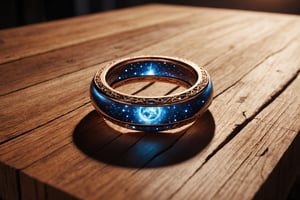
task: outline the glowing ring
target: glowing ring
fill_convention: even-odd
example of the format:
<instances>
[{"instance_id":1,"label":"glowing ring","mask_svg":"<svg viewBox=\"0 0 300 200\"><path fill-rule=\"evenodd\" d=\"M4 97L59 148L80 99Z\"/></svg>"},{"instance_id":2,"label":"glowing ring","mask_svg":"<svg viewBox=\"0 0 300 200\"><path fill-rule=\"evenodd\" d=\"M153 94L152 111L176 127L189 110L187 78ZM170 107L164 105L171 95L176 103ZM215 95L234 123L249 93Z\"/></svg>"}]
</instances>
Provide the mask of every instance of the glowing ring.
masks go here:
<instances>
[{"instance_id":1,"label":"glowing ring","mask_svg":"<svg viewBox=\"0 0 300 200\"><path fill-rule=\"evenodd\" d=\"M212 82L206 70L189 61L173 57L151 56L143 56L118 60L103 67L95 75L90 88L91 99L93 104L97 111L101 113L108 120L121 126L132 129L146 131L161 131L169 129L176 128L191 122L198 116L206 111L212 100L212 93L213 91ZM188 87L185 91L171 95L159 96L151 97L126 94L116 90L117 86L133 81L139 81L141 80L161 80Z\"/></svg>"}]
</instances>

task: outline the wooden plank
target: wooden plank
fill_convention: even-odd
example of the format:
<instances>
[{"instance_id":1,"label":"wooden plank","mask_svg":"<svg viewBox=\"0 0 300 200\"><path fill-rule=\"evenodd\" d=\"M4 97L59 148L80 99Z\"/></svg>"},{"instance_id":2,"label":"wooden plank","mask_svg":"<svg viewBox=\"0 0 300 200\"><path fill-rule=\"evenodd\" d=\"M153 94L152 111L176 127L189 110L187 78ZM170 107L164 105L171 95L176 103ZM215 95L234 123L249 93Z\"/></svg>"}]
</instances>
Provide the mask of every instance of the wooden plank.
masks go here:
<instances>
[{"instance_id":1,"label":"wooden plank","mask_svg":"<svg viewBox=\"0 0 300 200\"><path fill-rule=\"evenodd\" d=\"M0 97L1 103L0 108L3 112L0 117L1 129L0 142L17 136L23 133L50 121L87 102L88 96L87 89L91 78L99 66L93 66L79 71L56 78L49 82L44 82L14 93ZM203 38L199 39L198 45L204 47L199 49L200 55L203 50L204 59L215 61L215 55L223 55L228 49L227 45L229 46L234 43L237 46L231 50L231 54L216 61L220 69L219 71L212 70L212 76L217 81L219 75L224 83L215 86L216 93L218 93L234 83L254 67L276 51L275 47L280 48L284 48L288 43L286 35L293 36L298 34L297 29L292 26L289 28L290 32L283 32L273 37L267 38L262 38L258 35L268 35L273 33L272 29L277 32L280 24L293 23L293 20L283 19L271 24L272 20L268 19L264 20L256 26L249 27L248 23L253 20L258 20L255 15L252 20L247 20L245 24L238 25L233 28L229 27L229 33L225 27L223 32L230 34L228 36L220 31L213 31L220 28L213 26L212 32L216 32L216 35L209 37L216 40L204 42ZM195 62L201 63L202 58L193 51L181 51L190 47L191 44L187 42L183 43L180 41L189 41L189 38L198 38L199 33L206 35L207 31L212 30L208 28L203 30L203 32L196 31L192 31L192 35L188 32L180 37L176 37L177 44L173 38L167 43L161 43L162 47L157 46L156 48L150 47L142 51L149 53L149 50L163 55L162 49L169 49L168 53L172 55L177 55L181 53L183 57L190 58L194 58ZM229 73L224 63L231 59L235 60L239 52L244 52L249 48L249 44L253 49L260 48L262 52L252 51L250 55L248 51L246 56L243 61L243 70L239 70L239 67L232 67L237 76L231 79L225 79L223 75ZM244 43L240 43L236 44L236 42L249 35L253 28L258 29L256 32L261 34L252 34L252 40L248 40ZM270 46L273 40L283 40L279 43L279 47L275 46L270 54ZM212 48L211 52L206 51L212 44L219 45L219 54L216 49ZM211 67L216 67L215 63L212 63L207 66L209 72ZM15 116L15 110L22 111L21 115ZM269 24L269 32L262 28ZM33 102L43 102L40 107ZM231 43L223 39L231 37ZM251 56L261 59L248 59ZM32 110L36 110L36 113L32 114ZM225 42L223 48L221 42ZM4 108L11 106L9 110ZM135 54L142 54L142 52L138 52ZM59 90L62 86L63 84L63 89ZM262 40L265 42L263 46ZM177 48L173 48L174 44ZM205 44L209 45L206 48ZM45 96L45 89L47 92Z\"/></svg>"},{"instance_id":2,"label":"wooden plank","mask_svg":"<svg viewBox=\"0 0 300 200\"><path fill-rule=\"evenodd\" d=\"M299 18L288 18L276 16L276 19L265 15L253 15L252 20L250 16L242 20L240 29L238 30L231 26L234 29L227 28L215 29L211 30L207 29L201 32L197 30L192 30L186 34L180 35L169 40L163 41L150 49L140 51L140 54L145 54L153 52L157 52L162 55L180 56L191 60L207 68L214 81L222 79L222 84L215 84L214 90L218 93L225 90L228 86L233 84L232 80L240 80L233 78L227 78L233 74L246 74L270 57L279 53L293 42L299 38ZM167 48L161 48L167 46L172 46L175 44L176 48L172 51ZM238 17L242 18L243 14Z\"/></svg>"},{"instance_id":3,"label":"wooden plank","mask_svg":"<svg viewBox=\"0 0 300 200\"><path fill-rule=\"evenodd\" d=\"M142 158L147 157L147 160L143 160L137 163L140 167L146 164L149 165L150 169L138 170L134 168L122 168L112 166L86 158L82 160L68 161L67 171L56 171L64 167L57 161L64 160L63 156L75 151L76 147L72 144L66 146L59 151L44 159L24 170L28 174L34 175L40 180L64 189L68 192L76 193L79 197L86 197L95 198L109 196L121 198L122 196L140 198L146 197L159 198L167 198L179 188L205 161L227 138L233 131L237 124L241 124L246 120L244 114L249 117L254 116L258 112L259 105L263 106L265 102L269 101L269 97L285 84L297 73L299 60L294 54L299 47L299 43L295 42L276 56L271 57L241 80L238 84L230 88L229 92L223 94L217 97L210 110L214 116L215 124L217 125L215 136L207 147L193 158L186 162L166 168L150 168L156 166L159 162L178 154L178 149L186 147L191 144L187 142L189 137L194 134L186 134L178 141L174 147L157 157L157 151L161 151L170 145L171 141L163 147L157 148L152 146L144 147L147 142L149 138L145 138L141 140L132 147L124 154L120 155L121 150L114 155L124 159L140 148L145 147L145 151L137 158ZM103 154L108 153L122 143L122 137L120 141L116 141L102 151ZM83 180L87 185L80 191L76 190ZM254 94L252 86L259 83L261 86ZM44 169L43 165L52 165L57 166L52 169ZM242 102L240 94L249 94ZM289 57L288 61L281 59L284 57ZM93 183L94 188L88 187ZM259 73L260 75L259 79L256 78ZM128 144L127 149L132 145ZM178 175L174 179L174 174ZM101 176L101 182L98 181ZM225 117L229 115L233 117ZM85 163L83 167L81 163ZM85 171L89 171L88 175Z\"/></svg>"},{"instance_id":4,"label":"wooden plank","mask_svg":"<svg viewBox=\"0 0 300 200\"><path fill-rule=\"evenodd\" d=\"M21 195L21 199L25 199L40 200L45 200L46 198L46 194L45 187L44 185L39 183L30 177L24 176L20 172L20 181L18 181L23 183L24 184L20 185L21 189L19 190L24 191L28 191L26 192L20 192L22 196Z\"/></svg>"},{"instance_id":5,"label":"wooden plank","mask_svg":"<svg viewBox=\"0 0 300 200\"><path fill-rule=\"evenodd\" d=\"M226 12L218 14L205 20L205 21L200 18L208 18L205 16L211 14L205 10L201 13L196 15L193 12L186 16L179 18L173 18L162 22L140 28L131 29L125 32L116 33L90 41L76 45L27 58L6 64L0 65L0 95L4 95L51 79L101 63L108 61L117 57L125 56L130 53L138 51L142 49L149 48L153 45L182 33L183 29L189 30L198 29L205 29L206 26L213 26L210 28L219 28L227 25L229 26L237 23L240 19L232 18L227 20L227 16L231 16L233 12ZM196 23L189 23L189 20L193 15L197 21ZM27 79L30 75L31 79Z\"/></svg>"},{"instance_id":6,"label":"wooden plank","mask_svg":"<svg viewBox=\"0 0 300 200\"><path fill-rule=\"evenodd\" d=\"M19 198L18 185L19 184L18 175L15 168L14 170L14 168L4 164L5 163L0 162L0 172L1 176L0 181L0 198L7 199L17 199Z\"/></svg>"},{"instance_id":7,"label":"wooden plank","mask_svg":"<svg viewBox=\"0 0 300 200\"><path fill-rule=\"evenodd\" d=\"M149 6L142 6L104 13L100 15L95 14L93 15L84 16L63 20L55 21L43 24L36 24L28 26L4 30L0 30L0 36L1 40L0 47L0 55L1 53L0 63L8 62L30 56L73 45L95 39L101 37L133 29L144 27L172 19L179 18L183 16L189 15L189 13L183 12L184 8L173 5L171 10L169 6L154 5Z\"/></svg>"},{"instance_id":8,"label":"wooden plank","mask_svg":"<svg viewBox=\"0 0 300 200\"><path fill-rule=\"evenodd\" d=\"M300 150L300 95L294 91L300 91L300 76L284 92L261 113L235 137L214 156L174 195L174 199L221 199L225 198L236 199L253 199L264 183L275 176L277 178L268 183L270 191L264 191L264 193L259 193L256 197L260 199L286 199L293 180L295 179L297 170L300 166L299 156ZM281 167L276 167L280 161ZM290 177L287 182L286 177ZM287 156L289 159L282 158ZM285 119L294 119L289 121ZM214 190L208 189L213 187ZM291 151L290 147L294 149Z\"/></svg>"},{"instance_id":9,"label":"wooden plank","mask_svg":"<svg viewBox=\"0 0 300 200\"><path fill-rule=\"evenodd\" d=\"M120 34L114 34L95 40L63 49L54 51L44 54L31 57L14 62L6 64L0 66L0 94L3 95L45 81L100 63L104 62L108 60L134 52L134 54L160 52L162 48L148 48L151 46L182 33L182 29L189 30L184 33L192 31L194 35L189 35L186 40L187 42L191 41L191 49L196 44L202 47L203 51L218 49L208 42L222 36L223 40L226 35L230 31L238 29L245 31L249 28L249 23L255 22L259 17L249 14L242 17L236 18L233 11L221 12L217 10L213 15L209 11L204 9L201 13L192 12L186 17L173 19L162 23L128 31ZM260 24L257 33L251 35L253 42L257 36L262 37L270 32L270 21L266 21L266 25ZM199 52L202 54L200 63L204 63L211 62L211 52ZM179 45L177 49L182 49L181 45L176 38L167 43L166 46L173 45ZM189 40L190 38L199 37L199 34L203 39L203 44ZM230 53L234 46L230 44L229 47L223 48L224 53ZM241 40L241 32L238 36L232 35L232 42ZM279 26L283 20L280 17L278 24L274 24L274 28L280 28ZM196 23L188 22L192 16ZM176 56L184 52L177 52L172 53ZM171 54L163 51L161 54ZM220 29L224 30L219 32L215 30ZM141 49L143 49L142 52L135 52ZM236 48L240 45L237 41ZM46 71L46 73L41 73L41 71ZM30 79L26 78L30 75ZM235 17L228 17L233 15ZM204 18L207 20L202 20Z\"/></svg>"}]
</instances>

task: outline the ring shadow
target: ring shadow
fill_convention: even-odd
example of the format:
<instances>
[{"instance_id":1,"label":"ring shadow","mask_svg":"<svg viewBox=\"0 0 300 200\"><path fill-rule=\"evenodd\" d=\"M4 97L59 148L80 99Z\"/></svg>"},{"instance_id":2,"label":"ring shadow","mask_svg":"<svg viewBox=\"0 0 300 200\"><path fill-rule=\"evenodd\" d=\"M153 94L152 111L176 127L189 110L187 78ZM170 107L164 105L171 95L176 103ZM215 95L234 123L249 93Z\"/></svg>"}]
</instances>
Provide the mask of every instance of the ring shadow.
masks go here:
<instances>
[{"instance_id":1,"label":"ring shadow","mask_svg":"<svg viewBox=\"0 0 300 200\"><path fill-rule=\"evenodd\" d=\"M124 134L110 127L98 113L94 110L83 118L76 127L73 133L73 140L78 149L90 157L98 161L111 165L130 168L154 168L172 165L185 161L193 157L203 150L210 142L214 136L215 128L215 123L212 114L208 111L204 113L201 117L197 118L193 125L183 131L176 133L163 133L135 132Z\"/></svg>"}]
</instances>

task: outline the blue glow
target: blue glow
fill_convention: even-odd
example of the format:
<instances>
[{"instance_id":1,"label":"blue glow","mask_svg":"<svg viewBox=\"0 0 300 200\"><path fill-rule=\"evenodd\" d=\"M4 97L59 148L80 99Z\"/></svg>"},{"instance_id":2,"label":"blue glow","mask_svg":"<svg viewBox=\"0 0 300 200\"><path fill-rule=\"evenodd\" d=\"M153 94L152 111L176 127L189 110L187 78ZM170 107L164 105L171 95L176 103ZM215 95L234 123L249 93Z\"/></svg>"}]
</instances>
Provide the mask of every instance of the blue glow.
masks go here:
<instances>
[{"instance_id":1,"label":"blue glow","mask_svg":"<svg viewBox=\"0 0 300 200\"><path fill-rule=\"evenodd\" d=\"M153 69L149 69L146 73L148 75L154 75L155 74Z\"/></svg>"},{"instance_id":2,"label":"blue glow","mask_svg":"<svg viewBox=\"0 0 300 200\"><path fill-rule=\"evenodd\" d=\"M161 114L161 108L159 107L140 107L138 113L138 114L141 119L147 123L151 123L150 124L159 118L160 118Z\"/></svg>"},{"instance_id":3,"label":"blue glow","mask_svg":"<svg viewBox=\"0 0 300 200\"><path fill-rule=\"evenodd\" d=\"M155 75L156 74L154 70L154 68L157 68L157 66L153 67L153 63L150 63L150 64L147 70L148 70L146 73L146 75Z\"/></svg>"}]
</instances>

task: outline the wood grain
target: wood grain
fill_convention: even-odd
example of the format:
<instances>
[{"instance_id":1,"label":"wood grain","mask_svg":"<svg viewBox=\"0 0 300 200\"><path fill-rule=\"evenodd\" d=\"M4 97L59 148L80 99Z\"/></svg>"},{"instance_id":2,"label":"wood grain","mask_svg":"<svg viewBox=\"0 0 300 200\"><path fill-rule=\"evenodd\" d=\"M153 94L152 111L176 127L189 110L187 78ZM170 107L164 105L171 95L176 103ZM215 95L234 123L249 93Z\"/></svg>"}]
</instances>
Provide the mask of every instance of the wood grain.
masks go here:
<instances>
[{"instance_id":1,"label":"wood grain","mask_svg":"<svg viewBox=\"0 0 300 200\"><path fill-rule=\"evenodd\" d=\"M136 28L125 31L120 30L114 34L101 37L87 42L74 45L68 48L64 48L31 57L25 58L18 61L0 65L0 94L3 95L43 82L48 81L57 77L65 75L97 64L102 63L121 56L124 56L142 49L149 48L153 45L164 40L169 39L181 33L183 29L193 29L200 26L202 29L219 20L226 20L226 17L232 15L231 13L221 13L204 21L200 19L209 15L209 12L204 12L199 15L184 12L182 15L186 15L186 16L179 18L175 16L174 17L155 24L140 28ZM196 17L197 23L190 23L189 20L192 17ZM235 18L226 23L235 23ZM220 27L225 25L220 23L214 26ZM29 75L31 78L27 79Z\"/></svg>"},{"instance_id":2,"label":"wood grain","mask_svg":"<svg viewBox=\"0 0 300 200\"><path fill-rule=\"evenodd\" d=\"M295 166L299 165L299 154L300 137L299 133L300 125L300 120L299 116L300 110L300 98L299 93L295 95L294 91L299 91L300 87L300 76L293 83L293 84L265 109L252 120L242 131L223 147L222 151L217 152L180 190L174 195L174 199L203 199L221 199L225 198L236 199L252 199L265 181L275 175L270 173L281 173L277 180L271 183L273 192L262 194L264 199L285 199L288 194L282 193L282 188L291 186L291 182L282 182L286 176L295 177L297 171ZM294 147L298 151L294 151L291 158L287 160L283 159L285 153L294 141ZM280 165L285 165L285 169L282 167L275 172L273 171L278 162L286 161ZM285 120L291 116L295 116L293 122L288 122ZM208 189L214 187L214 191Z\"/></svg>"},{"instance_id":3,"label":"wood grain","mask_svg":"<svg viewBox=\"0 0 300 200\"><path fill-rule=\"evenodd\" d=\"M37 24L26 27L15 28L1 31L0 34L1 43L0 50L1 55L0 62L1 63L9 62L18 59L39 54L73 45L105 36L137 28L144 27L158 23L174 18L179 18L183 15L189 15L189 13L183 12L179 12L185 10L175 5L172 10L167 6L162 6L154 5L152 6L141 6L137 8L124 9L119 11L108 12L100 15L91 15L52 22L45 24ZM16 41L15 38L19 38Z\"/></svg>"},{"instance_id":4,"label":"wood grain","mask_svg":"<svg viewBox=\"0 0 300 200\"><path fill-rule=\"evenodd\" d=\"M285 198L297 171L300 167L297 157L300 153L299 142L300 107L299 102L299 77L300 59L298 55L300 48L300 18L296 16L240 11L160 5L149 5L134 8L2 31L0 35L6 38L18 35L21 29L23 33L13 44L5 43L7 49L0 52L3 63L0 67L0 126L0 175L5 174L0 180L0 197L6 199L77 199L220 199ZM203 65L211 74L214 84L214 100L209 110L188 129L171 134L152 134L132 132L124 134L123 129L111 128L99 117L90 104L88 89L91 79L96 71L115 58L143 54L156 54L182 57ZM171 85L152 84L142 83L135 86L122 87L129 93L149 94L147 93L164 94L179 91ZM25 51L20 50L28 45L27 39L32 39L32 45ZM100 20L104 21L100 29L92 30ZM37 34L35 30L44 30ZM52 35L60 37L48 38Z\"/></svg>"},{"instance_id":5,"label":"wood grain","mask_svg":"<svg viewBox=\"0 0 300 200\"><path fill-rule=\"evenodd\" d=\"M54 105L61 105L63 110L58 111L60 106L58 106L55 112L66 113L71 107L66 107L58 101L64 102L68 99L73 102L67 104L75 109L81 104L87 102L86 100L74 104L76 101L72 98L70 99L71 94L55 89L61 85L59 84L64 84L64 90L67 91L78 92L78 95L74 95L77 99L82 97L81 93L87 92L86 88L87 88L93 73L100 67L93 66L73 73L69 73L52 80L54 81L43 82L15 93L9 94L0 98L3 103L0 106L4 108L12 104L15 108L10 110L28 110L22 115L20 115L12 120L12 116L16 113L8 113L4 112L0 118L3 123L0 129L0 133L5 132L1 135L0 142L16 136L23 132L30 130L43 124L52 119L58 117L56 113L47 113L49 107L53 107ZM221 80L214 76L223 76L222 79L225 84L216 85L215 90L219 93L219 87L224 90L249 71L254 66L258 64L274 53L273 51L281 50L274 47L272 52L269 52L269 46L272 42L272 37L269 41L267 37L265 45L262 45L261 38L254 34L246 43L236 44L236 47L232 49L230 56L221 58L217 64L213 63L207 65L207 69L210 70L210 66L219 66L220 70L216 72L212 69L212 74L214 79ZM223 77L231 71L221 69L221 67L227 67L222 64L228 62L228 59L236 59L238 55L233 54L248 49L248 45L252 45L253 49L262 48L261 52L253 51L254 56L247 52L246 58L252 57L258 57L261 59L248 59L244 61L243 70L237 70L241 67L232 66L236 70L237 76L230 79L226 79ZM185 35L184 33L181 39L176 38L177 42L176 48L171 47L176 44L174 40L169 41L169 43L162 43L162 45L171 48L168 52L169 55L173 55L174 50L174 55L183 54L183 57L189 58L196 62L199 60L199 56L195 57L194 51L187 51L178 52L178 48L180 50L191 47L190 43L181 43L182 40L188 40L188 38L196 38L202 31L192 31L193 35ZM228 48L225 38L229 37L232 38L233 42L238 39L240 40L245 37L248 36L251 29L244 28L245 24L241 24L242 30L239 24L237 25L229 26L231 30L234 26L238 31L228 35L218 32L216 37L220 39L211 42L207 40L207 45L211 46L211 43L215 43L217 45L224 41L225 41L225 47L220 49L220 55L224 54L223 50ZM269 31L265 31L264 34L270 34L272 29L277 32L278 28L279 20L274 23L270 24L270 20L264 20L261 25L257 27L259 30L269 24L270 28ZM216 54L216 49L211 48L213 52L207 52L207 47L200 43L204 40L200 40L198 44L201 48L199 54L215 56ZM284 32L282 35L278 34L274 39L282 39L282 43L278 43L280 48L284 48L284 45L288 45L287 37L288 33ZM45 102L41 108L36 110L38 114L32 116L30 111L36 109L36 105L31 101L41 102ZM150 47L152 54L155 52L163 55L167 53L161 51L161 47L158 48ZM205 61L201 60L197 63L205 63L214 62L215 58L203 56L203 58L212 59L213 61L209 60ZM299 34L298 33L296 28L290 30L291 36ZM145 47L142 52L134 53L139 55L141 54L150 53ZM217 30L214 25L211 30L204 29L203 34L209 31ZM47 88L47 96L43 95L43 90L38 88ZM245 18L248 23L252 23L247 14ZM291 20L286 20L284 17L281 21L290 23ZM254 14L253 20L257 20L257 18ZM8 84L2 84L9 87L9 81ZM87 99L89 95L85 95L85 99ZM5 123L8 119L11 123ZM29 119L28 121L24 121L24 118ZM227 27L223 29L227 32ZM241 45L242 49L237 48ZM201 53L202 48L205 52ZM263 37L263 33L259 32ZM223 39L219 37L223 35ZM26 109L22 107L26 105ZM184 44L187 46L180 46ZM257 39L257 42L253 44ZM85 82L80 82L81 80ZM21 121L25 123L20 123Z\"/></svg>"}]
</instances>

